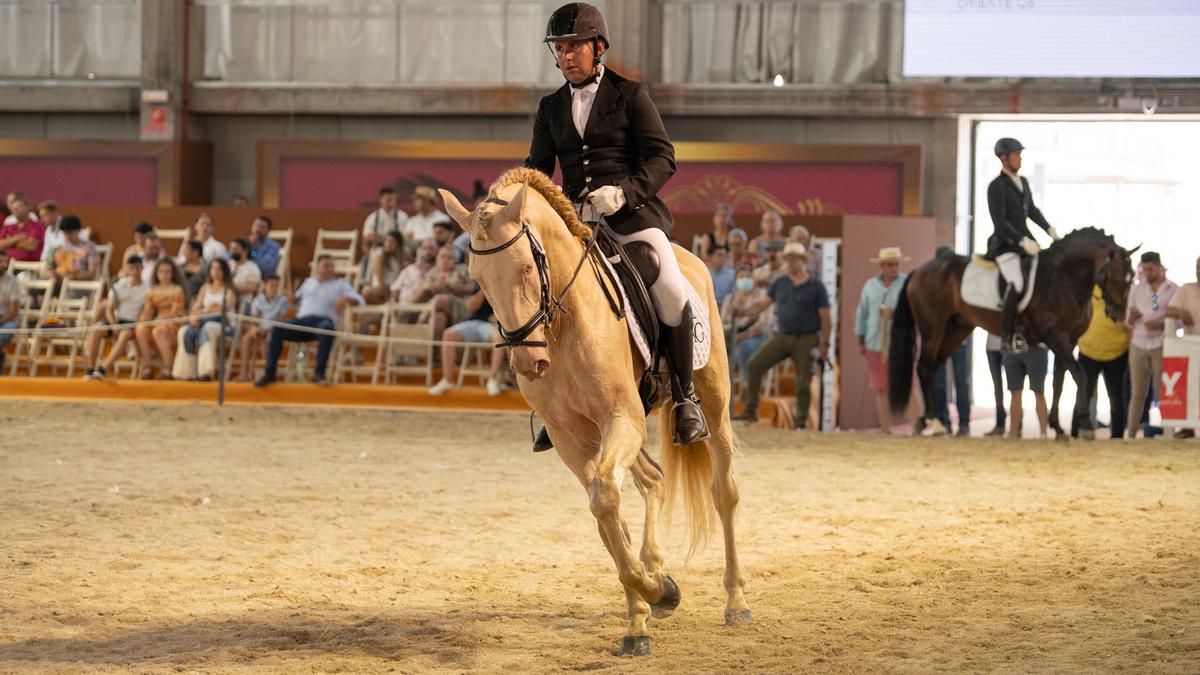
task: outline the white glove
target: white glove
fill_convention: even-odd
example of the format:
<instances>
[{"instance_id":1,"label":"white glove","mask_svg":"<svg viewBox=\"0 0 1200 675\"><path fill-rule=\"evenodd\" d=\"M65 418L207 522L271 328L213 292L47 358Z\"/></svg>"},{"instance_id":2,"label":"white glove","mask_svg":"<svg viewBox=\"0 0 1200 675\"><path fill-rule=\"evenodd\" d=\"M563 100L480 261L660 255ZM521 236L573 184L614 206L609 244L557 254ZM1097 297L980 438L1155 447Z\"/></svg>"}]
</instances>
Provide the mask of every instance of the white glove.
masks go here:
<instances>
[{"instance_id":1,"label":"white glove","mask_svg":"<svg viewBox=\"0 0 1200 675\"><path fill-rule=\"evenodd\" d=\"M619 210L626 204L626 200L623 191L620 187L611 185L597 188L588 194L588 200L603 217L615 213Z\"/></svg>"},{"instance_id":2,"label":"white glove","mask_svg":"<svg viewBox=\"0 0 1200 675\"><path fill-rule=\"evenodd\" d=\"M1052 240L1056 241L1062 238L1058 234L1054 227L1050 226L1052 227L1047 228L1047 233L1051 238Z\"/></svg>"},{"instance_id":3,"label":"white glove","mask_svg":"<svg viewBox=\"0 0 1200 675\"><path fill-rule=\"evenodd\" d=\"M1037 243L1032 239L1028 237L1024 237L1019 243L1021 247L1028 255L1033 256L1037 255L1040 249Z\"/></svg>"}]
</instances>

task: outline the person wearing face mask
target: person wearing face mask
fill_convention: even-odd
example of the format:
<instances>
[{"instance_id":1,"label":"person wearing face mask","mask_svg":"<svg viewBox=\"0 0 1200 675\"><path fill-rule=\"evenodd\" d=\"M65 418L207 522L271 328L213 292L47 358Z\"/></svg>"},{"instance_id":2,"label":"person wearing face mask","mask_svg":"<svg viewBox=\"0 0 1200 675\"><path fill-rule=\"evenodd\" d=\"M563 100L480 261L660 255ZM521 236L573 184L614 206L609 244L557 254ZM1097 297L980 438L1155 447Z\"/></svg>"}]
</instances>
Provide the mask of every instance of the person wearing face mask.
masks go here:
<instances>
[{"instance_id":1,"label":"person wearing face mask","mask_svg":"<svg viewBox=\"0 0 1200 675\"><path fill-rule=\"evenodd\" d=\"M743 266L737 269L733 293L727 296L721 306L722 322L727 332L727 344L731 345L738 378L744 383L748 377L748 363L750 358L768 337L771 331L771 310L752 310L765 304L766 291L756 285L753 275L753 270L748 266Z\"/></svg>"},{"instance_id":2,"label":"person wearing face mask","mask_svg":"<svg viewBox=\"0 0 1200 675\"><path fill-rule=\"evenodd\" d=\"M888 401L888 365L883 355L887 352L887 334L893 314L908 275L899 271L899 264L911 259L903 255L899 247L885 247L880 250L879 256L871 261L880 265L880 274L868 279L862 290L856 314L855 330L860 351L867 363L869 386L873 392L881 433L890 434L892 426L891 410Z\"/></svg>"},{"instance_id":3,"label":"person wearing face mask","mask_svg":"<svg viewBox=\"0 0 1200 675\"><path fill-rule=\"evenodd\" d=\"M231 241L229 248L229 255L232 265L232 285L238 296L238 306L244 310L253 300L262 285L263 277L260 268L249 259L249 253L252 248L252 244L247 238L239 237Z\"/></svg>"}]
</instances>

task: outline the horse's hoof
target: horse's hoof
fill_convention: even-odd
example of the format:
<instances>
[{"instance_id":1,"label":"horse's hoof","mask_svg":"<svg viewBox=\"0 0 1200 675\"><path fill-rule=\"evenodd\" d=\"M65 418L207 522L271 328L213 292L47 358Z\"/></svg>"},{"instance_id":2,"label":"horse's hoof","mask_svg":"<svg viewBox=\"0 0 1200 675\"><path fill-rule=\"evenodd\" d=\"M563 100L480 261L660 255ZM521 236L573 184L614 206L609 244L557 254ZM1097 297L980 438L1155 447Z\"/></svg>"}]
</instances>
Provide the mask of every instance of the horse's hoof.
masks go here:
<instances>
[{"instance_id":1,"label":"horse's hoof","mask_svg":"<svg viewBox=\"0 0 1200 675\"><path fill-rule=\"evenodd\" d=\"M1059 442L1067 443L1071 441L1070 435L1064 432L1058 432L1055 436L1055 440Z\"/></svg>"},{"instance_id":2,"label":"horse's hoof","mask_svg":"<svg viewBox=\"0 0 1200 675\"><path fill-rule=\"evenodd\" d=\"M750 609L737 610L739 611L726 610L724 616L725 626L733 626L748 625L752 623L752 613Z\"/></svg>"},{"instance_id":3,"label":"horse's hoof","mask_svg":"<svg viewBox=\"0 0 1200 675\"><path fill-rule=\"evenodd\" d=\"M658 602L651 605L651 616L656 619L663 619L668 617L673 613L680 603L681 599L681 593L679 587L670 576L664 575L663 577L664 593Z\"/></svg>"},{"instance_id":4,"label":"horse's hoof","mask_svg":"<svg viewBox=\"0 0 1200 675\"><path fill-rule=\"evenodd\" d=\"M1095 430L1091 429L1080 429L1080 439L1087 441L1095 441Z\"/></svg>"},{"instance_id":5,"label":"horse's hoof","mask_svg":"<svg viewBox=\"0 0 1200 675\"><path fill-rule=\"evenodd\" d=\"M651 640L649 636L642 636L636 637L624 636L621 641L617 656L625 656L629 655L636 656L649 656L651 653Z\"/></svg>"}]
</instances>

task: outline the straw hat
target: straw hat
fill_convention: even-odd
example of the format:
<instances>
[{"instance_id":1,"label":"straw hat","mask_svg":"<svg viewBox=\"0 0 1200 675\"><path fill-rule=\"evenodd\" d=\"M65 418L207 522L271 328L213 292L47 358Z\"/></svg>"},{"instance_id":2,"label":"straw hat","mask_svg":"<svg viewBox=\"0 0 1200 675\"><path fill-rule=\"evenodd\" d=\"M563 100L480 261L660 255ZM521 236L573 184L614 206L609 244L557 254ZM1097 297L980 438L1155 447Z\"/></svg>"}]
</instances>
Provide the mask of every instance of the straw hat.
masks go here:
<instances>
[{"instance_id":1,"label":"straw hat","mask_svg":"<svg viewBox=\"0 0 1200 675\"><path fill-rule=\"evenodd\" d=\"M423 198L432 202L436 202L436 193L432 187L422 185L415 188L413 195L416 198Z\"/></svg>"},{"instance_id":2,"label":"straw hat","mask_svg":"<svg viewBox=\"0 0 1200 675\"><path fill-rule=\"evenodd\" d=\"M809 254L804 245L798 242L789 242L784 246L782 254L785 258L792 255L800 256L805 258L809 258Z\"/></svg>"},{"instance_id":3,"label":"straw hat","mask_svg":"<svg viewBox=\"0 0 1200 675\"><path fill-rule=\"evenodd\" d=\"M911 258L903 255L900 247L885 247L880 249L878 257L870 259L872 263L880 263L887 262L891 263L908 262Z\"/></svg>"}]
</instances>

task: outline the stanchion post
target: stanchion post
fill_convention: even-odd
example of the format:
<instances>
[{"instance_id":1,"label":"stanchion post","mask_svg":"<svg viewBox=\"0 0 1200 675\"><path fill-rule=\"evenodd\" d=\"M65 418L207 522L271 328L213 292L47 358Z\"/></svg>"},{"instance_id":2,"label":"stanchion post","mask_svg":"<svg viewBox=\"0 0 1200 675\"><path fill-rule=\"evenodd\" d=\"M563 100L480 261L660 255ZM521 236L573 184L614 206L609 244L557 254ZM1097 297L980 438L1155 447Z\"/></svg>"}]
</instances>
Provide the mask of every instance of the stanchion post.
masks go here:
<instances>
[{"instance_id":1,"label":"stanchion post","mask_svg":"<svg viewBox=\"0 0 1200 675\"><path fill-rule=\"evenodd\" d=\"M226 375L225 360L225 333L228 325L227 304L228 288L222 295L221 313L219 318L220 326L220 330L218 340L218 357L217 361L218 377L218 381L217 400L218 406L223 406L224 400L225 379Z\"/></svg>"}]
</instances>

